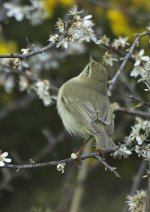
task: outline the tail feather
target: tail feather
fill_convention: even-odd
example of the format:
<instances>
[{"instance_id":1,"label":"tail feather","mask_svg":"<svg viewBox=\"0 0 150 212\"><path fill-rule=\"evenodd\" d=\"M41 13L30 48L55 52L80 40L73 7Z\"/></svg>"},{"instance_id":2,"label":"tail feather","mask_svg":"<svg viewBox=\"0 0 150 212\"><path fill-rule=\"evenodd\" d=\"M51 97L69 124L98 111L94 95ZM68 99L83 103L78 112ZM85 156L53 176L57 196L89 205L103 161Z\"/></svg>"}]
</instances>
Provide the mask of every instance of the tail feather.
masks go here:
<instances>
[{"instance_id":1,"label":"tail feather","mask_svg":"<svg viewBox=\"0 0 150 212\"><path fill-rule=\"evenodd\" d=\"M113 148L116 146L115 144L106 132L102 131L100 135L99 136L97 135L94 136L96 141L96 145L98 149Z\"/></svg>"}]
</instances>

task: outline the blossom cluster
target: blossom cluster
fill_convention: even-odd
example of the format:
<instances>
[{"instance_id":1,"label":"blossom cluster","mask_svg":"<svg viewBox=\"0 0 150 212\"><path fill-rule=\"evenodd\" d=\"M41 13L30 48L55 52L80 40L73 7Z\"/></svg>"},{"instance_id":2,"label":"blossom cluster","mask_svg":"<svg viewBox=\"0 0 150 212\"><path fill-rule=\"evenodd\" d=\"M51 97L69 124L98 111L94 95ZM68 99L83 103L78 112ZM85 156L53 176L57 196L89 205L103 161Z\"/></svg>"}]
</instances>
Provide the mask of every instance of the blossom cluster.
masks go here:
<instances>
[{"instance_id":1,"label":"blossom cluster","mask_svg":"<svg viewBox=\"0 0 150 212\"><path fill-rule=\"evenodd\" d=\"M49 106L51 104L52 100L50 93L50 82L47 80L39 80L36 82L31 82L33 83L29 82L29 80L24 76L20 76L19 81L19 87L20 91L26 91L24 90L30 91L34 90L39 98L42 100L45 106Z\"/></svg>"},{"instance_id":2,"label":"blossom cluster","mask_svg":"<svg viewBox=\"0 0 150 212\"><path fill-rule=\"evenodd\" d=\"M124 144L121 145L120 148L115 151L112 155L115 157L120 157L122 156L126 158L130 155L131 155L133 150L134 151L139 155L137 156L141 156L147 160L150 160L150 141L149 143L150 137L150 121L148 120L144 120L140 118L136 117L136 122L132 128L130 135L127 137L125 137Z\"/></svg>"},{"instance_id":3,"label":"blossom cluster","mask_svg":"<svg viewBox=\"0 0 150 212\"><path fill-rule=\"evenodd\" d=\"M49 90L48 87L46 93L40 91L40 96L39 93L39 89L42 89L43 81L46 81L41 79L40 79L43 72L43 71L48 72L59 67L60 65L60 61L70 55L81 54L83 54L86 50L85 46L82 44L75 43L70 45L67 51L63 52L47 53L47 52L41 55L37 55L33 57L29 57L28 60L24 60L22 61L19 59L5 59L5 58L0 61L0 87L3 87L6 92L9 93L13 92L14 89L17 83L15 82L19 82L19 90L22 91L28 91L32 92L34 89L41 100L43 100L45 106L47 106L51 103L50 98L50 94L48 95ZM37 80L32 82L28 80L28 78L23 74L22 76L22 73L28 73L30 77L31 76L35 76L32 78L38 79L38 83L36 86ZM31 50L28 48L24 49L20 49L23 54L29 53ZM15 76L13 71L12 70L16 71L20 75L19 79ZM35 52L36 50L41 48L42 47L38 45L34 48Z\"/></svg>"},{"instance_id":4,"label":"blossom cluster","mask_svg":"<svg viewBox=\"0 0 150 212\"><path fill-rule=\"evenodd\" d=\"M35 87L34 88L36 92L40 99L42 99L45 106L46 106L50 105L52 100L51 101L50 91L49 93L50 85L50 84L48 80L44 80L42 81L37 81L39 82L35 83Z\"/></svg>"},{"instance_id":5,"label":"blossom cluster","mask_svg":"<svg viewBox=\"0 0 150 212\"><path fill-rule=\"evenodd\" d=\"M69 11L68 15L72 16L71 17L70 21L68 22L67 31L66 29L65 22L61 19L59 18L56 24L56 30L57 28L59 32L59 34L55 34L50 36L49 41L52 43L56 43L56 47L58 48L61 47L65 49L67 49L71 43L77 42L78 43L89 42L91 41L96 42L97 40L96 36L93 29L94 24L92 20L91 21L92 15L88 15L84 17L82 17L78 14L82 13L82 11L78 11L76 6L75 6ZM62 39L61 40L59 35L60 34L62 34L64 35Z\"/></svg>"},{"instance_id":6,"label":"blossom cluster","mask_svg":"<svg viewBox=\"0 0 150 212\"><path fill-rule=\"evenodd\" d=\"M10 18L10 17L14 17L17 21L22 21L24 18L30 20L32 25L34 25L41 24L43 21L47 16L47 15L44 9L44 1L38 0L30 0L31 5L24 5L26 6L19 5L15 3L12 3L8 2L4 3L4 7L6 10L6 16Z\"/></svg>"},{"instance_id":7,"label":"blossom cluster","mask_svg":"<svg viewBox=\"0 0 150 212\"><path fill-rule=\"evenodd\" d=\"M149 141L150 137L150 121L148 120L144 120L140 118L136 118L136 122L134 126L133 125L132 130L130 134L126 139L127 143L128 141L136 143L133 149L138 155L144 157L144 158L149 160L150 158L150 145Z\"/></svg>"},{"instance_id":8,"label":"blossom cluster","mask_svg":"<svg viewBox=\"0 0 150 212\"><path fill-rule=\"evenodd\" d=\"M83 11L79 11L77 10L77 6L75 6L69 11L68 15L71 17L67 23L61 19L59 17L57 22L56 23L56 28L58 31L58 33L51 35L50 34L49 42L55 44L57 48L62 47L60 48L67 49L71 44L78 43L80 44L85 42L90 43L88 42L93 42L97 45L102 45L106 47L110 46L111 47L115 49L123 48L129 45L128 41L127 43L128 37L119 37L118 39L114 39L111 43L110 38L105 35L101 36L100 40L95 33L93 27L94 27L94 23L92 19L92 15L83 16L83 18L81 15ZM113 66L113 62L117 61L119 60L108 51L106 51L102 57L102 62L106 65L108 65Z\"/></svg>"},{"instance_id":9,"label":"blossom cluster","mask_svg":"<svg viewBox=\"0 0 150 212\"><path fill-rule=\"evenodd\" d=\"M146 193L145 191L141 190L142 191L137 191L136 194L132 195L128 195L127 198L127 203L129 207L129 211L132 212L143 212L145 211L145 207Z\"/></svg>"},{"instance_id":10,"label":"blossom cluster","mask_svg":"<svg viewBox=\"0 0 150 212\"><path fill-rule=\"evenodd\" d=\"M139 82L144 82L147 88L146 90L150 91L150 58L149 56L145 56L144 54L144 50L143 49L138 52L140 53L135 53L133 56L134 61L135 59L134 67L130 74L132 76L136 78L139 77L138 83Z\"/></svg>"},{"instance_id":11,"label":"blossom cluster","mask_svg":"<svg viewBox=\"0 0 150 212\"><path fill-rule=\"evenodd\" d=\"M101 44L107 47L108 46L109 46L115 49L116 50L120 48L124 48L129 45L128 41L127 43L128 37L119 37L118 39L114 39L111 43L110 41L110 37L109 39L106 35L104 35L95 43L97 44ZM107 51L106 51L102 57L102 62L106 65L108 65L113 66L113 62L117 61L116 62L119 60L115 57L113 57L113 54Z\"/></svg>"},{"instance_id":12,"label":"blossom cluster","mask_svg":"<svg viewBox=\"0 0 150 212\"><path fill-rule=\"evenodd\" d=\"M126 37L119 37L118 39L114 39L114 40L111 44L110 42L110 38L109 38L105 35L103 35L99 40L95 33L93 27L94 27L94 23L92 20L92 15L88 15L83 17L81 17L81 13L84 11L78 11L76 6L75 6L69 11L68 15L71 16L71 17L67 25L63 20L59 18L56 24L56 28L59 32L58 34L50 35L49 39L50 43L55 43L57 48L61 47L64 49L68 49L69 45L73 44L74 43L82 43L86 42L88 43L92 41L93 42L97 45L111 46L117 50L119 48L123 48L127 45L129 45L127 42L128 38ZM106 64L107 65L113 66L113 62L118 60L117 58L113 57L111 53L107 52L106 51L102 58L102 62Z\"/></svg>"}]
</instances>

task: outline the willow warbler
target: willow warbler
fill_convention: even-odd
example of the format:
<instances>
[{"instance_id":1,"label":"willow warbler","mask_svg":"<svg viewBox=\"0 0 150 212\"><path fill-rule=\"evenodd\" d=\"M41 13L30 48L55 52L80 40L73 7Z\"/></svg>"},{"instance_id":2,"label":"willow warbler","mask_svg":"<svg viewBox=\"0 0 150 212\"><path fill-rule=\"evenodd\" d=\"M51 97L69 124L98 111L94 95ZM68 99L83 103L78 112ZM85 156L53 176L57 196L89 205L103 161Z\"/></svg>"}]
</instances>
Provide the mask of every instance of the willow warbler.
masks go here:
<instances>
[{"instance_id":1,"label":"willow warbler","mask_svg":"<svg viewBox=\"0 0 150 212\"><path fill-rule=\"evenodd\" d=\"M114 130L114 120L112 111L109 99L107 93L108 74L106 69L99 63L92 59L90 61L83 70L78 76L71 79L62 85L58 93L57 104L58 112L61 118L66 130L71 134L78 135L87 138L91 136L93 137L96 143L96 149L100 149L109 148L115 147L115 145L111 138L113 134Z\"/></svg>"}]
</instances>

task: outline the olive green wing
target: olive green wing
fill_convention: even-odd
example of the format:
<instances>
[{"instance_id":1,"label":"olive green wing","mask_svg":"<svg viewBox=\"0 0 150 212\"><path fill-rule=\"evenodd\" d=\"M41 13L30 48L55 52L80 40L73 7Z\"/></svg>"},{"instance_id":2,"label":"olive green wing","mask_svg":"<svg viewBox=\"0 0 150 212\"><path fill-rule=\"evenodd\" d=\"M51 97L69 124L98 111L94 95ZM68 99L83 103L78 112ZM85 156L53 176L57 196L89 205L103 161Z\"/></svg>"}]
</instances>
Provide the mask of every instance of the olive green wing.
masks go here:
<instances>
[{"instance_id":1,"label":"olive green wing","mask_svg":"<svg viewBox=\"0 0 150 212\"><path fill-rule=\"evenodd\" d=\"M76 95L76 93L72 92L71 95L64 95L66 96L61 98L63 98L64 105L66 109L70 112L77 122L82 126L83 126L91 132L91 134L101 135L101 128L100 124L101 122L104 126L108 135L112 136L114 130L114 126L113 115L110 105L108 97L100 94L94 90L89 90L89 92L88 93L86 89L86 94L83 89L81 98L80 95Z\"/></svg>"}]
</instances>

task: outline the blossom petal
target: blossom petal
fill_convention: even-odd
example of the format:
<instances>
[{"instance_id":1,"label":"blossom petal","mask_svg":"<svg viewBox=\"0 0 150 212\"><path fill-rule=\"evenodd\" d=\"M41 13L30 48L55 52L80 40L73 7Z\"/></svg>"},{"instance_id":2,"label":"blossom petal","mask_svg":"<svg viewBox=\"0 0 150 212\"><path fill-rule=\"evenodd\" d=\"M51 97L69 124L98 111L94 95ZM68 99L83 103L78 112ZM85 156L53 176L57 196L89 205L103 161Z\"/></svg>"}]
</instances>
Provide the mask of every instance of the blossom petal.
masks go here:
<instances>
[{"instance_id":1,"label":"blossom petal","mask_svg":"<svg viewBox=\"0 0 150 212\"><path fill-rule=\"evenodd\" d=\"M13 160L10 158L4 158L3 161L7 163L9 163Z\"/></svg>"},{"instance_id":2,"label":"blossom petal","mask_svg":"<svg viewBox=\"0 0 150 212\"><path fill-rule=\"evenodd\" d=\"M0 167L3 167L5 165L3 161L0 161Z\"/></svg>"},{"instance_id":3,"label":"blossom petal","mask_svg":"<svg viewBox=\"0 0 150 212\"><path fill-rule=\"evenodd\" d=\"M139 56L142 56L144 53L144 49L142 49L141 51L140 49Z\"/></svg>"},{"instance_id":4,"label":"blossom petal","mask_svg":"<svg viewBox=\"0 0 150 212\"><path fill-rule=\"evenodd\" d=\"M2 157L4 157L4 158L8 156L8 152L4 152L3 154L2 152Z\"/></svg>"},{"instance_id":5,"label":"blossom petal","mask_svg":"<svg viewBox=\"0 0 150 212\"><path fill-rule=\"evenodd\" d=\"M134 66L136 66L140 65L140 60L136 60L136 63L135 61Z\"/></svg>"},{"instance_id":6,"label":"blossom petal","mask_svg":"<svg viewBox=\"0 0 150 212\"><path fill-rule=\"evenodd\" d=\"M142 56L142 60L148 62L150 59L148 56Z\"/></svg>"},{"instance_id":7,"label":"blossom petal","mask_svg":"<svg viewBox=\"0 0 150 212\"><path fill-rule=\"evenodd\" d=\"M92 17L92 15L88 15L84 17L84 20L91 19Z\"/></svg>"}]
</instances>

